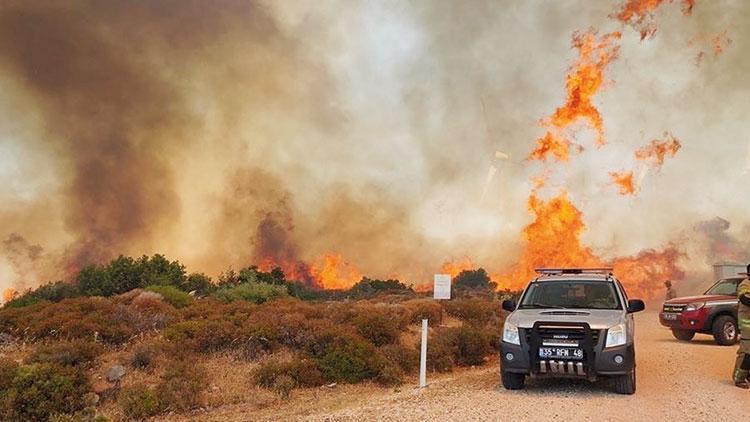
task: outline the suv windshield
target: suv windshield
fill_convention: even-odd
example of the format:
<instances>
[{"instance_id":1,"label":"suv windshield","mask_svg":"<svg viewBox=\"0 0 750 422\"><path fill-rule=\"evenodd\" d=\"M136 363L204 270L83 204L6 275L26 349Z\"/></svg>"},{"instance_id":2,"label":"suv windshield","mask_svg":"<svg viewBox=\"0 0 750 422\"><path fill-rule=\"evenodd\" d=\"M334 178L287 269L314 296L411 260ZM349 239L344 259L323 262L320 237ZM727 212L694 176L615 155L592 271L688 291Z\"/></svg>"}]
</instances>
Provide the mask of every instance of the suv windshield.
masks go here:
<instances>
[{"instance_id":1,"label":"suv windshield","mask_svg":"<svg viewBox=\"0 0 750 422\"><path fill-rule=\"evenodd\" d=\"M562 280L558 281L544 281L532 283L523 296L519 308L577 308L600 309L620 309L620 301L613 283L609 282L581 280Z\"/></svg>"},{"instance_id":2,"label":"suv windshield","mask_svg":"<svg viewBox=\"0 0 750 422\"><path fill-rule=\"evenodd\" d=\"M741 279L721 279L704 294L709 295L728 295L735 296L737 293L737 287Z\"/></svg>"}]
</instances>

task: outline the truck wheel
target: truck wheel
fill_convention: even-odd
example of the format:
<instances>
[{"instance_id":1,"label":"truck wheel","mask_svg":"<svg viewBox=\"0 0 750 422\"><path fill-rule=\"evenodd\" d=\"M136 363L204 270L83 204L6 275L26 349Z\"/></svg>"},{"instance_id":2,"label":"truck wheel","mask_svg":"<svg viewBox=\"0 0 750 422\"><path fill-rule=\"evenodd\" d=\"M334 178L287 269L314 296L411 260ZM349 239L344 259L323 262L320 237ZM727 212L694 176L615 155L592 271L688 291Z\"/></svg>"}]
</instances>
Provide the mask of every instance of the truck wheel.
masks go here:
<instances>
[{"instance_id":1,"label":"truck wheel","mask_svg":"<svg viewBox=\"0 0 750 422\"><path fill-rule=\"evenodd\" d=\"M681 341L689 341L693 339L695 335L695 332L693 331L686 330L672 329L672 333L675 338Z\"/></svg>"},{"instance_id":2,"label":"truck wheel","mask_svg":"<svg viewBox=\"0 0 750 422\"><path fill-rule=\"evenodd\" d=\"M736 343L738 339L738 330L737 323L733 317L726 315L722 315L715 319L712 326L712 332L716 343L720 345L732 345Z\"/></svg>"},{"instance_id":3,"label":"truck wheel","mask_svg":"<svg viewBox=\"0 0 750 422\"><path fill-rule=\"evenodd\" d=\"M631 395L635 393L636 389L636 377L635 368L628 374L615 377L615 389L616 393L620 394L624 394Z\"/></svg>"},{"instance_id":4,"label":"truck wheel","mask_svg":"<svg viewBox=\"0 0 750 422\"><path fill-rule=\"evenodd\" d=\"M525 375L510 372L502 371L502 383L504 388L508 390L516 390L523 389L525 381Z\"/></svg>"}]
</instances>

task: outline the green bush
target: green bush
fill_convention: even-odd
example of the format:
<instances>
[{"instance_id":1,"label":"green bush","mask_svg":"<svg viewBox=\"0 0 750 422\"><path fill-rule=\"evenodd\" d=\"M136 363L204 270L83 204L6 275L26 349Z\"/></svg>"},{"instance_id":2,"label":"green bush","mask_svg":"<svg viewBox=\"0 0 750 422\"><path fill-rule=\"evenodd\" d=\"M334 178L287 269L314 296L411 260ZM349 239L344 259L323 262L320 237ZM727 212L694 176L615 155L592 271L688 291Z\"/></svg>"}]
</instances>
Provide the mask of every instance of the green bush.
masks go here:
<instances>
[{"instance_id":1,"label":"green bush","mask_svg":"<svg viewBox=\"0 0 750 422\"><path fill-rule=\"evenodd\" d=\"M455 351L454 338L450 329L445 328L441 329L435 329L430 335L428 340L427 355L427 369L436 372L450 372L453 368ZM417 342L416 349L420 349L420 344Z\"/></svg>"},{"instance_id":2,"label":"green bush","mask_svg":"<svg viewBox=\"0 0 750 422\"><path fill-rule=\"evenodd\" d=\"M126 417L131 420L141 420L155 415L159 413L161 409L161 405L157 396L153 390L142 384L137 384L130 387L123 388L118 397L118 402Z\"/></svg>"},{"instance_id":3,"label":"green bush","mask_svg":"<svg viewBox=\"0 0 750 422\"><path fill-rule=\"evenodd\" d=\"M86 404L84 397L89 390L88 380L80 368L66 367L48 363L35 364L19 366L14 369L8 388L0 389L0 420L46 420L51 416L57 414L73 413L83 409Z\"/></svg>"},{"instance_id":4,"label":"green bush","mask_svg":"<svg viewBox=\"0 0 750 422\"><path fill-rule=\"evenodd\" d=\"M60 281L45 284L33 290L29 290L5 304L4 306L9 308L18 307L25 307L37 303L46 301L51 302L58 302L64 299L79 297L81 294L77 284Z\"/></svg>"},{"instance_id":5,"label":"green bush","mask_svg":"<svg viewBox=\"0 0 750 422\"><path fill-rule=\"evenodd\" d=\"M382 280L372 279L363 276L362 280L355 284L347 293L348 296L355 298L365 298L372 297L380 293L413 293L412 289L399 281L394 279Z\"/></svg>"},{"instance_id":6,"label":"green bush","mask_svg":"<svg viewBox=\"0 0 750 422\"><path fill-rule=\"evenodd\" d=\"M156 285L152 285L145 288L146 291L154 292L160 294L165 301L176 308L182 308L192 303L193 299L190 295L173 286L163 285L164 286Z\"/></svg>"},{"instance_id":7,"label":"green bush","mask_svg":"<svg viewBox=\"0 0 750 422\"><path fill-rule=\"evenodd\" d=\"M268 360L264 362L255 370L254 375L255 383L259 386L267 388L272 388L280 376L289 376L295 383L295 385L305 387L312 387L322 385L324 381L321 373L312 361L300 358L294 358L287 361Z\"/></svg>"},{"instance_id":8,"label":"green bush","mask_svg":"<svg viewBox=\"0 0 750 422\"><path fill-rule=\"evenodd\" d=\"M407 348L398 343L396 344L389 344L379 348L380 351L388 361L397 365L402 371L407 373L415 371L418 367L419 363L419 351Z\"/></svg>"},{"instance_id":9,"label":"green bush","mask_svg":"<svg viewBox=\"0 0 750 422\"><path fill-rule=\"evenodd\" d=\"M408 321L404 315L403 308L394 306L386 306L380 305L364 306L360 305L353 308L354 316L351 321L360 335L377 346L394 343L405 329Z\"/></svg>"},{"instance_id":10,"label":"green bush","mask_svg":"<svg viewBox=\"0 0 750 422\"><path fill-rule=\"evenodd\" d=\"M212 282L210 277L202 273L192 273L187 277L185 281L180 288L184 291L188 292L195 291L199 295L206 295L215 290L215 286Z\"/></svg>"},{"instance_id":11,"label":"green bush","mask_svg":"<svg viewBox=\"0 0 750 422\"><path fill-rule=\"evenodd\" d=\"M239 300L243 300L258 304L266 302L271 300L288 296L287 288L282 285L277 285L255 282L249 282L230 287L223 287L218 289L213 295L222 301L229 302Z\"/></svg>"},{"instance_id":12,"label":"green bush","mask_svg":"<svg viewBox=\"0 0 750 422\"><path fill-rule=\"evenodd\" d=\"M64 366L90 366L103 351L100 345L91 342L77 340L79 341L63 342L39 345L30 355L26 360L26 363L49 363L58 364Z\"/></svg>"},{"instance_id":13,"label":"green bush","mask_svg":"<svg viewBox=\"0 0 750 422\"><path fill-rule=\"evenodd\" d=\"M156 395L160 404L164 410L185 411L202 405L204 393L209 383L209 378L208 373L203 366L192 361L184 359L179 359L172 362L167 366L159 384L156 389Z\"/></svg>"},{"instance_id":14,"label":"green bush","mask_svg":"<svg viewBox=\"0 0 750 422\"><path fill-rule=\"evenodd\" d=\"M375 378L375 381L384 386L395 386L403 384L403 370L396 364L391 362L387 362L382 365L377 374Z\"/></svg>"},{"instance_id":15,"label":"green bush","mask_svg":"<svg viewBox=\"0 0 750 422\"><path fill-rule=\"evenodd\" d=\"M339 382L356 383L368 379L373 379L378 375L385 362L384 358L372 344L360 338L332 331L321 335L314 343L311 348L312 354L317 366L321 371L325 379L331 382Z\"/></svg>"}]
</instances>

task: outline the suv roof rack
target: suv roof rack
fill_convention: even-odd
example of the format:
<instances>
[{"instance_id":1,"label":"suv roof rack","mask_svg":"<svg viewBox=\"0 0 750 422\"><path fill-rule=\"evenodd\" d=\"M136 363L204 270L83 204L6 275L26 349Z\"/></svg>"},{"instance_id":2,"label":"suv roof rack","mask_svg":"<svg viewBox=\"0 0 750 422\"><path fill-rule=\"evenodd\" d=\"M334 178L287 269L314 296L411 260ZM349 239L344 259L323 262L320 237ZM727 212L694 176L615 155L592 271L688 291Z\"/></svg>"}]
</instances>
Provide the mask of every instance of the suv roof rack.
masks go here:
<instances>
[{"instance_id":1,"label":"suv roof rack","mask_svg":"<svg viewBox=\"0 0 750 422\"><path fill-rule=\"evenodd\" d=\"M594 267L592 268L536 268L535 270L538 274L543 275L575 274L595 274L612 275L613 267Z\"/></svg>"}]
</instances>

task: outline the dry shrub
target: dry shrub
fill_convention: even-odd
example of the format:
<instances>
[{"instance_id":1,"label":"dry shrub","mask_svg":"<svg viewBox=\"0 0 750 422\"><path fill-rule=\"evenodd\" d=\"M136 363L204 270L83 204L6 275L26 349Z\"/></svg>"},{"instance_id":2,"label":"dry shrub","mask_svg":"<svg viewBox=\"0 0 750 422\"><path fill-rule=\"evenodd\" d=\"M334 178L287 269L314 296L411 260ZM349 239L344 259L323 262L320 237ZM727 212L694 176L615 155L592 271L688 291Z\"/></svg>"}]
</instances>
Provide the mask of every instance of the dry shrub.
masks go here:
<instances>
[{"instance_id":1,"label":"dry shrub","mask_svg":"<svg viewBox=\"0 0 750 422\"><path fill-rule=\"evenodd\" d=\"M427 355L427 369L434 372L448 372L452 371L453 367L455 351L454 337L450 328L435 328L430 335L428 340ZM416 344L418 350L421 344Z\"/></svg>"},{"instance_id":2,"label":"dry shrub","mask_svg":"<svg viewBox=\"0 0 750 422\"><path fill-rule=\"evenodd\" d=\"M130 420L142 420L160 413L161 407L158 397L155 392L143 384L139 383L122 389L119 394L118 401L126 417Z\"/></svg>"},{"instance_id":3,"label":"dry shrub","mask_svg":"<svg viewBox=\"0 0 750 422\"><path fill-rule=\"evenodd\" d=\"M492 352L487 336L481 329L469 324L464 324L460 327L454 328L452 334L454 338L453 341L455 345L454 354L455 361L458 365L467 366L481 365L484 361L484 358Z\"/></svg>"},{"instance_id":4,"label":"dry shrub","mask_svg":"<svg viewBox=\"0 0 750 422\"><path fill-rule=\"evenodd\" d=\"M288 360L283 361L275 360L268 360L262 363L254 372L254 380L257 385L267 388L273 388L279 377L285 376L291 378L294 382L296 386L311 387L322 385L324 381L321 373L311 360L298 357Z\"/></svg>"},{"instance_id":5,"label":"dry shrub","mask_svg":"<svg viewBox=\"0 0 750 422\"><path fill-rule=\"evenodd\" d=\"M393 343L397 340L400 334L405 330L409 320L405 309L398 305L374 304L376 305L355 305L352 309L351 323L356 327L358 333L363 337L371 342L376 346L380 346Z\"/></svg>"},{"instance_id":6,"label":"dry shrub","mask_svg":"<svg viewBox=\"0 0 750 422\"><path fill-rule=\"evenodd\" d=\"M152 344L142 343L135 346L132 354L129 359L130 366L136 369L145 370L151 369L158 354L158 349Z\"/></svg>"},{"instance_id":7,"label":"dry shrub","mask_svg":"<svg viewBox=\"0 0 750 422\"><path fill-rule=\"evenodd\" d=\"M427 319L430 321L430 325L439 325L442 323L443 309L439 302L431 299L416 299L403 302L402 304L409 313L409 322L414 324L421 323L422 319Z\"/></svg>"},{"instance_id":8,"label":"dry shrub","mask_svg":"<svg viewBox=\"0 0 750 422\"><path fill-rule=\"evenodd\" d=\"M292 391L297 385L294 379L287 375L282 375L277 377L272 387L273 390L283 399L287 399Z\"/></svg>"},{"instance_id":9,"label":"dry shrub","mask_svg":"<svg viewBox=\"0 0 750 422\"><path fill-rule=\"evenodd\" d=\"M26 358L26 363L49 363L58 364L64 366L78 366L89 367L104 350L99 344L78 340L75 341L54 343L38 345L32 353Z\"/></svg>"},{"instance_id":10,"label":"dry shrub","mask_svg":"<svg viewBox=\"0 0 750 422\"><path fill-rule=\"evenodd\" d=\"M388 361L398 366L403 372L408 373L415 371L418 367L419 363L419 352L413 349L407 348L400 344L396 343L383 346L379 348L380 351Z\"/></svg>"},{"instance_id":11,"label":"dry shrub","mask_svg":"<svg viewBox=\"0 0 750 422\"><path fill-rule=\"evenodd\" d=\"M457 299L443 302L446 310L448 314L462 320L479 326L487 324L491 321L502 318L502 314L500 302L486 298L478 297L474 298Z\"/></svg>"},{"instance_id":12,"label":"dry shrub","mask_svg":"<svg viewBox=\"0 0 750 422\"><path fill-rule=\"evenodd\" d=\"M327 381L336 382L356 383L368 379L373 379L379 374L386 361L378 349L366 340L335 329L330 329L319 334L313 343L309 345L308 350Z\"/></svg>"},{"instance_id":13,"label":"dry shrub","mask_svg":"<svg viewBox=\"0 0 750 422\"><path fill-rule=\"evenodd\" d=\"M160 383L156 388L155 392L159 402L163 410L185 411L200 406L203 401L205 391L208 387L209 379L208 373L204 366L190 360L184 359L173 361L166 367Z\"/></svg>"},{"instance_id":14,"label":"dry shrub","mask_svg":"<svg viewBox=\"0 0 750 422\"><path fill-rule=\"evenodd\" d=\"M94 339L95 336L105 342L115 344L123 343L136 333L132 326L126 321L121 319L117 311L117 306L110 299L99 297L80 297L82 298L66 299L57 303L39 303L22 308L7 308L0 309L0 331L6 332L28 341L43 339Z\"/></svg>"}]
</instances>

